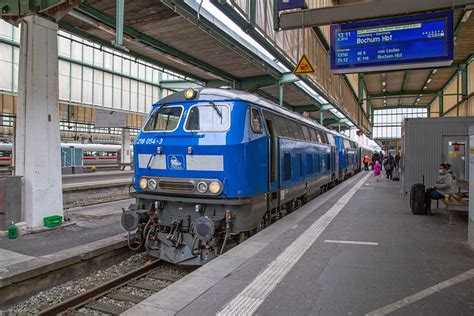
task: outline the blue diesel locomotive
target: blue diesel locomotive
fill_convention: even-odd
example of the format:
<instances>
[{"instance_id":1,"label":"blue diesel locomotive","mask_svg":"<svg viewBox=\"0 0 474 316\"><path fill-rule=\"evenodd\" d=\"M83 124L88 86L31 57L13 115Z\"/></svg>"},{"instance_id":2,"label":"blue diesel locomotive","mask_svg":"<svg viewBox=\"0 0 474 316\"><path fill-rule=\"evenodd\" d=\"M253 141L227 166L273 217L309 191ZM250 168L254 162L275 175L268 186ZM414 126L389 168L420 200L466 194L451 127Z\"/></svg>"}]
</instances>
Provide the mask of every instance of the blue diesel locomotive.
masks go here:
<instances>
[{"instance_id":1,"label":"blue diesel locomotive","mask_svg":"<svg viewBox=\"0 0 474 316\"><path fill-rule=\"evenodd\" d=\"M129 233L129 244L131 248L145 247L149 255L174 263L190 265L202 265L225 251L226 247L238 243L299 207L313 197L360 170L361 150L355 142L291 111L284 109L250 93L226 89L204 88L190 89L167 96L155 104L134 144L134 163L135 175L133 180L136 202L123 212L122 224Z\"/></svg>"}]
</instances>

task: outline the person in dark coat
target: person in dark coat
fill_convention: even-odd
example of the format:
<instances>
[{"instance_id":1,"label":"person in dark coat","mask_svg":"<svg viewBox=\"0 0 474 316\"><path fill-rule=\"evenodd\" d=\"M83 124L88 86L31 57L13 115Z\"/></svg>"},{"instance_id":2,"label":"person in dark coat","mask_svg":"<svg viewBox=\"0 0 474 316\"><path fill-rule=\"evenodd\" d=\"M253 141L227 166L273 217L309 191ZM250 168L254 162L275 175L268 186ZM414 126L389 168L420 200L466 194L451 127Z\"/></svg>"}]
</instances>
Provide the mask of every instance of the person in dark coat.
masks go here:
<instances>
[{"instance_id":1,"label":"person in dark coat","mask_svg":"<svg viewBox=\"0 0 474 316\"><path fill-rule=\"evenodd\" d=\"M386 179L392 180L394 167L395 167L395 161L392 155L389 153L387 157L385 159L383 163L384 168L386 172Z\"/></svg>"},{"instance_id":2,"label":"person in dark coat","mask_svg":"<svg viewBox=\"0 0 474 316\"><path fill-rule=\"evenodd\" d=\"M399 169L400 165L400 161L401 157L399 153L398 152L395 156L395 168L398 169Z\"/></svg>"}]
</instances>

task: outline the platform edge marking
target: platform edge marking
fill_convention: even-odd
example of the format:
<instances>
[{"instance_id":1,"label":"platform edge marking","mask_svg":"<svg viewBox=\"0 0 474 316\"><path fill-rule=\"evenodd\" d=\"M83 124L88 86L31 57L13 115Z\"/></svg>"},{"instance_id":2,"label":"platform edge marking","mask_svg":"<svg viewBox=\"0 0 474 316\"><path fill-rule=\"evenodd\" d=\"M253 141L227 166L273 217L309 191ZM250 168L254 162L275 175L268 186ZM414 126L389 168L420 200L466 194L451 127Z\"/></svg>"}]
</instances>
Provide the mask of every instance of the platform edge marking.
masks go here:
<instances>
[{"instance_id":1,"label":"platform edge marking","mask_svg":"<svg viewBox=\"0 0 474 316\"><path fill-rule=\"evenodd\" d=\"M468 280L474 277L474 268L463 273L441 282L431 287L425 289L410 296L404 298L398 301L380 308L371 312L367 313L366 316L374 316L385 315L395 311L404 307L441 291L449 287Z\"/></svg>"},{"instance_id":2,"label":"platform edge marking","mask_svg":"<svg viewBox=\"0 0 474 316\"><path fill-rule=\"evenodd\" d=\"M369 175L366 175L354 186L347 192L324 214L319 218L294 241L263 271L240 293L235 297L216 314L220 316L229 315L249 315L253 314L304 254L314 243L321 234L328 226L332 221L347 204L352 197L357 191L368 179ZM251 301L250 305L242 303Z\"/></svg>"},{"instance_id":3,"label":"platform edge marking","mask_svg":"<svg viewBox=\"0 0 474 316\"><path fill-rule=\"evenodd\" d=\"M346 244L361 245L370 245L377 246L378 244L378 242L373 242L355 241L335 240L326 240L323 242L328 243Z\"/></svg>"}]
</instances>

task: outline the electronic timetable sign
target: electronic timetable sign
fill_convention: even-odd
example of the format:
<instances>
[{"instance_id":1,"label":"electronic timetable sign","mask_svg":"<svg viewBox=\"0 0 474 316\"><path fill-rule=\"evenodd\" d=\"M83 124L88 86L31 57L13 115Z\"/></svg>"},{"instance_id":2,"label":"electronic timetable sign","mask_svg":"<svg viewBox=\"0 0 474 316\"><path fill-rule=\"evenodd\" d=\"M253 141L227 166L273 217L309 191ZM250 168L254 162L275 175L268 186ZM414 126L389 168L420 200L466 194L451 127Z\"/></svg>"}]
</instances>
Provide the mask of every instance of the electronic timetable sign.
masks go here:
<instances>
[{"instance_id":1,"label":"electronic timetable sign","mask_svg":"<svg viewBox=\"0 0 474 316\"><path fill-rule=\"evenodd\" d=\"M451 64L453 57L453 11L448 11L416 15L335 25L331 25L331 68L334 73L349 73L414 68L445 66Z\"/></svg>"}]
</instances>

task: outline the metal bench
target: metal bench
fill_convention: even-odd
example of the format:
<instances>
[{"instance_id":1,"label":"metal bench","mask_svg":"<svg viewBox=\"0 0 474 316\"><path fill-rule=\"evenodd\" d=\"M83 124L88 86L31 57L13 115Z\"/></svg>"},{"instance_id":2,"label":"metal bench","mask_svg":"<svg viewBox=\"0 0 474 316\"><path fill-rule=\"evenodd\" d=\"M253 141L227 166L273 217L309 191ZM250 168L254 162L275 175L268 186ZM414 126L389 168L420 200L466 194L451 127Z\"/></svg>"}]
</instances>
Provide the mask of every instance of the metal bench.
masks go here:
<instances>
[{"instance_id":1,"label":"metal bench","mask_svg":"<svg viewBox=\"0 0 474 316\"><path fill-rule=\"evenodd\" d=\"M439 203L440 201L445 205L445 209L448 213L449 217L449 224L452 225L453 221L454 212L469 212L469 201L461 198L455 194L451 194L448 201L441 199L437 200L437 209L439 209ZM458 189L458 193L469 192L469 181L463 180L456 180L456 185Z\"/></svg>"}]
</instances>

